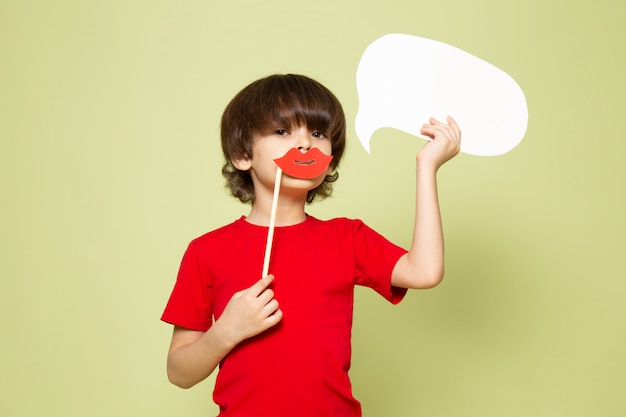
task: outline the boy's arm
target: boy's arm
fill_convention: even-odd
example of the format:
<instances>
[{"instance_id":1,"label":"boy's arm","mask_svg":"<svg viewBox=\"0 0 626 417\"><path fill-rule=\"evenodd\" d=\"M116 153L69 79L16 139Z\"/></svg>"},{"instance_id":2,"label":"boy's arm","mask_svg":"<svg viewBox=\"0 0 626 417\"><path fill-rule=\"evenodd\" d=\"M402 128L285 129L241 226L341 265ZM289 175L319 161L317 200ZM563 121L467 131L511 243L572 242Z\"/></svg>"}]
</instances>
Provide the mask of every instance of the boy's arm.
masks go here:
<instances>
[{"instance_id":1,"label":"boy's arm","mask_svg":"<svg viewBox=\"0 0 626 417\"><path fill-rule=\"evenodd\" d=\"M226 355L233 348L220 333L218 329L214 324L207 332L193 330L175 326L173 333L167 360L167 371L170 382L182 388L189 388L208 377Z\"/></svg>"},{"instance_id":2,"label":"boy's arm","mask_svg":"<svg viewBox=\"0 0 626 417\"><path fill-rule=\"evenodd\" d=\"M461 135L460 129L452 118L448 116L446 124L431 118L429 122L422 127L421 133L432 138L421 150L416 157L416 210L412 244L409 252L400 258L393 269L391 284L394 286L405 288L430 288L437 285L443 279L444 269L444 248L442 224L439 206L437 189L436 174L440 167L459 152Z\"/></svg>"},{"instance_id":3,"label":"boy's arm","mask_svg":"<svg viewBox=\"0 0 626 417\"><path fill-rule=\"evenodd\" d=\"M239 343L248 338L256 335L277 324L282 318L282 313L272 291L269 286L275 277L268 275L257 282L249 288L234 294L220 317L206 332L187 329L175 325L167 360L168 379L174 384L182 388L189 388L208 377L214 370L223 358Z\"/></svg>"}]
</instances>

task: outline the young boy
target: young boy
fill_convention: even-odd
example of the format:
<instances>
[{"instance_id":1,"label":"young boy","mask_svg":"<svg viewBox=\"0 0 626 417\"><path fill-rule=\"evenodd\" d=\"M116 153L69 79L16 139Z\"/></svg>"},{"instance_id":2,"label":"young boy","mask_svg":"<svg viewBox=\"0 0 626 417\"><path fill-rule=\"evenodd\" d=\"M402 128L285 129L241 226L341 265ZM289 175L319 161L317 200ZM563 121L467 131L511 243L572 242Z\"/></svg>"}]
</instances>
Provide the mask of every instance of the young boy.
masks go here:
<instances>
[{"instance_id":1,"label":"young boy","mask_svg":"<svg viewBox=\"0 0 626 417\"><path fill-rule=\"evenodd\" d=\"M306 214L305 204L329 195L345 145L345 118L340 103L330 91L312 79L297 75L274 75L253 82L236 95L226 108L222 120L222 144L226 161L222 171L234 196L252 205L249 215L193 240L184 255L176 283L161 320L175 325L166 365L171 383L186 389L205 379L220 365L213 396L220 409L220 416L251 417L361 416L360 403L353 397L348 372L350 367L353 290L355 285L369 286L395 305L402 299L408 288L428 288L437 285L443 277L444 257L443 237L436 186L436 172L441 165L459 152L461 131L451 117L444 123L432 119L420 130L431 139L416 156L417 202L412 244L409 252L393 244L358 220L342 218L323 221ZM314 148L334 157L328 168L315 179L302 179L283 174L278 202L269 276L260 277L272 203L277 159L293 148L304 153Z\"/></svg>"}]
</instances>

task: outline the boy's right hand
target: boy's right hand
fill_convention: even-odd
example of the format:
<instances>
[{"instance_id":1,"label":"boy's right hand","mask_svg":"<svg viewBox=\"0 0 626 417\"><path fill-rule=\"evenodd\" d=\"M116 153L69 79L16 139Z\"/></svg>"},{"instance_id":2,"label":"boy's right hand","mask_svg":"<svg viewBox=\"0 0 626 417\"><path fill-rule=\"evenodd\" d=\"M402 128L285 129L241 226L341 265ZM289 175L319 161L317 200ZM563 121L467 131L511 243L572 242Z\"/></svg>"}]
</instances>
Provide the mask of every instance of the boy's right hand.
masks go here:
<instances>
[{"instance_id":1,"label":"boy's right hand","mask_svg":"<svg viewBox=\"0 0 626 417\"><path fill-rule=\"evenodd\" d=\"M231 342L235 345L246 339L256 335L278 324L282 318L283 314L279 307L278 301L274 297L274 291L268 287L275 278L271 274L263 278L247 289L238 292L233 295L224 310L218 321L219 321Z\"/></svg>"}]
</instances>

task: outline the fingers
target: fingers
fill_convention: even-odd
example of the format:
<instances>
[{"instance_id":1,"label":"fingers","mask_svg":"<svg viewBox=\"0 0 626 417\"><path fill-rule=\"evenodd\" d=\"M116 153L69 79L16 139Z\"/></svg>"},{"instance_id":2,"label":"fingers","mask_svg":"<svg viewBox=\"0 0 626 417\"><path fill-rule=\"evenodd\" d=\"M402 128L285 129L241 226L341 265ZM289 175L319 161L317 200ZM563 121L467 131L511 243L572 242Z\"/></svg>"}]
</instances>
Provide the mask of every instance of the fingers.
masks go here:
<instances>
[{"instance_id":1,"label":"fingers","mask_svg":"<svg viewBox=\"0 0 626 417\"><path fill-rule=\"evenodd\" d=\"M270 274L257 281L253 286L249 288L250 294L253 297L257 299L260 305L264 306L263 310L270 315L278 309L278 302L274 298L274 291L268 286L274 281L274 276Z\"/></svg>"},{"instance_id":2,"label":"fingers","mask_svg":"<svg viewBox=\"0 0 626 417\"><path fill-rule=\"evenodd\" d=\"M282 310L278 308L278 304L276 301L276 308L266 317L265 322L266 328L269 328L274 326L280 322L282 320L283 314Z\"/></svg>"},{"instance_id":3,"label":"fingers","mask_svg":"<svg viewBox=\"0 0 626 417\"><path fill-rule=\"evenodd\" d=\"M278 304L276 300L274 300L274 291L268 286L274 281L274 276L270 274L263 278L258 281L250 288L252 296L256 297L261 305L266 305L272 301L277 305Z\"/></svg>"},{"instance_id":4,"label":"fingers","mask_svg":"<svg viewBox=\"0 0 626 417\"><path fill-rule=\"evenodd\" d=\"M447 122L448 124L452 129L455 134L456 138L458 138L460 142L461 134L461 132L459 127L455 120L450 116L447 117Z\"/></svg>"},{"instance_id":5,"label":"fingers","mask_svg":"<svg viewBox=\"0 0 626 417\"><path fill-rule=\"evenodd\" d=\"M428 122L423 124L422 128L420 129L421 133L433 139L439 134L445 134L446 130L449 126L447 124L443 123L432 117L431 117Z\"/></svg>"},{"instance_id":6,"label":"fingers","mask_svg":"<svg viewBox=\"0 0 626 417\"><path fill-rule=\"evenodd\" d=\"M274 279L274 275L267 275L248 288L235 293L232 298L244 298L251 302L258 302L258 305L263 306L269 303L274 297L274 291L268 287Z\"/></svg>"},{"instance_id":7,"label":"fingers","mask_svg":"<svg viewBox=\"0 0 626 417\"><path fill-rule=\"evenodd\" d=\"M448 116L446 122L442 122L432 117L422 127L420 132L432 140L421 149L416 158L420 166L425 167L431 166L437 169L446 162L455 156L460 151L461 131L457 123L452 117Z\"/></svg>"},{"instance_id":8,"label":"fingers","mask_svg":"<svg viewBox=\"0 0 626 417\"><path fill-rule=\"evenodd\" d=\"M451 116L447 116L447 123L442 122L432 117L430 118L428 123L423 124L422 128L420 130L421 133L428 136L433 139L439 134L447 137L452 140L456 142L460 142L461 132L459 127L455 120Z\"/></svg>"},{"instance_id":9,"label":"fingers","mask_svg":"<svg viewBox=\"0 0 626 417\"><path fill-rule=\"evenodd\" d=\"M260 333L277 324L281 321L283 315L278 302L274 297L274 291L268 286L273 282L274 278L271 274L258 281L248 288L234 294L219 319L235 332L235 340L239 342Z\"/></svg>"},{"instance_id":10,"label":"fingers","mask_svg":"<svg viewBox=\"0 0 626 417\"><path fill-rule=\"evenodd\" d=\"M249 289L253 295L258 297L273 281L274 280L274 276L270 274L262 278L250 287Z\"/></svg>"},{"instance_id":11,"label":"fingers","mask_svg":"<svg viewBox=\"0 0 626 417\"><path fill-rule=\"evenodd\" d=\"M283 314L278 302L274 297L274 291L270 288L268 288L269 284L273 281L273 275L268 275L254 285L256 286L261 283L263 287L263 289L261 293L257 295L257 301L260 307L262 306L260 310L262 319L262 329L264 330L273 326L281 321ZM265 279L269 277L271 278L269 280Z\"/></svg>"},{"instance_id":12,"label":"fingers","mask_svg":"<svg viewBox=\"0 0 626 417\"><path fill-rule=\"evenodd\" d=\"M256 297L261 305L265 305L267 304L274 299L274 291L271 289L267 288L260 294Z\"/></svg>"}]
</instances>

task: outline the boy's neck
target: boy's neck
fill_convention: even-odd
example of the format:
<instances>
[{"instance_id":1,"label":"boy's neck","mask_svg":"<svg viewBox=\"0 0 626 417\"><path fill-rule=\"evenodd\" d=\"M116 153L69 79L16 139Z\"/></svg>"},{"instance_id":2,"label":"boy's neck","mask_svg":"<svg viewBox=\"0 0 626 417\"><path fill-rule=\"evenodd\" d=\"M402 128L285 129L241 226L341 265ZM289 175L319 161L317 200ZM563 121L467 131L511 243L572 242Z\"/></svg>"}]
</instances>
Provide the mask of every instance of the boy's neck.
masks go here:
<instances>
[{"instance_id":1,"label":"boy's neck","mask_svg":"<svg viewBox=\"0 0 626 417\"><path fill-rule=\"evenodd\" d=\"M276 214L275 222L275 226L279 227L284 226L290 226L301 223L306 219L306 214L304 208L304 202L295 202L283 201L279 198ZM248 216L245 218L249 223L261 226L269 226L271 214L271 201L269 204L259 201L255 201Z\"/></svg>"}]
</instances>

